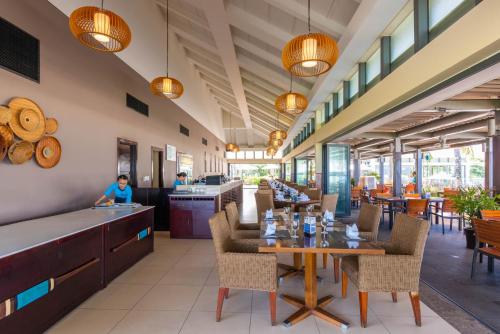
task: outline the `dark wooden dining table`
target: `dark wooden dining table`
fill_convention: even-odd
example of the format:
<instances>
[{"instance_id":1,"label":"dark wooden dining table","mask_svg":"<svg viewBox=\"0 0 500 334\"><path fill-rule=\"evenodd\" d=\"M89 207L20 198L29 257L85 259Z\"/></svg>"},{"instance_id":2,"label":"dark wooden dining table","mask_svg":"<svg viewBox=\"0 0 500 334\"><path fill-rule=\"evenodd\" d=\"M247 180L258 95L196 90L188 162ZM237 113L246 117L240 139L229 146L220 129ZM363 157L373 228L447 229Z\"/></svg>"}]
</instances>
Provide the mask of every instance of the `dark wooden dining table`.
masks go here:
<instances>
[{"instance_id":1,"label":"dark wooden dining table","mask_svg":"<svg viewBox=\"0 0 500 334\"><path fill-rule=\"evenodd\" d=\"M282 200L277 200L275 197L273 200L276 208L289 207L290 207L292 212L296 212L298 211L300 207L305 207L309 205L312 205L321 204L321 200L296 201L291 200L290 198Z\"/></svg>"},{"instance_id":2,"label":"dark wooden dining table","mask_svg":"<svg viewBox=\"0 0 500 334\"><path fill-rule=\"evenodd\" d=\"M388 204L389 218L389 227L392 231L394 220L394 215L397 209L405 209L407 201L414 198L391 197L379 196L375 196L375 200L380 202L384 202ZM428 199L429 203L429 207L434 203L435 203L437 209L438 203L442 203L444 199L440 197L432 197ZM427 210L427 214L430 214L429 208Z\"/></svg>"},{"instance_id":3,"label":"dark wooden dining table","mask_svg":"<svg viewBox=\"0 0 500 334\"><path fill-rule=\"evenodd\" d=\"M281 299L300 309L284 320L284 325L288 327L298 323L312 314L345 330L350 324L341 318L327 311L323 307L331 302L334 297L329 295L318 298L317 284L318 280L317 273L317 254L356 255L376 255L385 254L384 249L377 246L373 243L365 240L349 240L346 236L346 225L338 222L332 227L327 229L328 234L322 234L320 226L314 236L305 236L303 227L305 215L300 215L300 224L297 234L298 238L292 238L290 230L291 220L289 216L283 214L272 220L262 222L261 228L261 241L258 252L267 253L281 253L304 254L305 258L304 279L304 298L288 295L281 295ZM266 236L267 223L276 224L276 237Z\"/></svg>"}]
</instances>

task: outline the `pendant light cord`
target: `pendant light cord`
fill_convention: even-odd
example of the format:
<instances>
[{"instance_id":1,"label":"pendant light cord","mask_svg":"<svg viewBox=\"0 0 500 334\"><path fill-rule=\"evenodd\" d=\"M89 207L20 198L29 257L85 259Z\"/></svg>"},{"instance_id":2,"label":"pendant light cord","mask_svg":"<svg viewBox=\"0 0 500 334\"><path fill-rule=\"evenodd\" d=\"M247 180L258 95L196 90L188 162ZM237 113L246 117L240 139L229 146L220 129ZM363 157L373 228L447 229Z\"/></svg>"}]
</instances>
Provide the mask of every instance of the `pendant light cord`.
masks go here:
<instances>
[{"instance_id":1,"label":"pendant light cord","mask_svg":"<svg viewBox=\"0 0 500 334\"><path fill-rule=\"evenodd\" d=\"M310 0L308 0L308 33L310 34L311 31L310 26Z\"/></svg>"},{"instance_id":2,"label":"pendant light cord","mask_svg":"<svg viewBox=\"0 0 500 334\"><path fill-rule=\"evenodd\" d=\"M103 8L104 0L101 0L101 10L103 10Z\"/></svg>"},{"instance_id":3,"label":"pendant light cord","mask_svg":"<svg viewBox=\"0 0 500 334\"><path fill-rule=\"evenodd\" d=\"M289 93L293 92L292 91L293 76L291 72L290 73L290 88Z\"/></svg>"},{"instance_id":4,"label":"pendant light cord","mask_svg":"<svg viewBox=\"0 0 500 334\"><path fill-rule=\"evenodd\" d=\"M167 5L166 14L166 33L167 55L166 59L167 63L166 66L166 70L167 78L169 75L169 0L166 0Z\"/></svg>"}]
</instances>

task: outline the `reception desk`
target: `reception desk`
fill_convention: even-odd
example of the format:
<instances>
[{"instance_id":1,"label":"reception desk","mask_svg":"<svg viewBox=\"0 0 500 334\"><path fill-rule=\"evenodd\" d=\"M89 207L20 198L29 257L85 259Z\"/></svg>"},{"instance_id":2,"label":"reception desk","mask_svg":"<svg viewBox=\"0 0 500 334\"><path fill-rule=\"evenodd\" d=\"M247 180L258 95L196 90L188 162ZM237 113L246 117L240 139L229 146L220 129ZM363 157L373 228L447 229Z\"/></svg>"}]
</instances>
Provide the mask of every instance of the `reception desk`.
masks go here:
<instances>
[{"instance_id":1,"label":"reception desk","mask_svg":"<svg viewBox=\"0 0 500 334\"><path fill-rule=\"evenodd\" d=\"M169 195L170 205L170 234L171 238L201 238L199 239L211 238L210 229L208 223L209 218L215 213L223 210L226 204L232 201L236 202L238 206L242 203L243 189L243 182L239 180L216 186L210 185L177 186L177 191Z\"/></svg>"},{"instance_id":2,"label":"reception desk","mask_svg":"<svg viewBox=\"0 0 500 334\"><path fill-rule=\"evenodd\" d=\"M93 294L104 287L117 276L153 250L153 206L122 209L89 209L17 223L0 227L0 333L41 333Z\"/></svg>"}]
</instances>

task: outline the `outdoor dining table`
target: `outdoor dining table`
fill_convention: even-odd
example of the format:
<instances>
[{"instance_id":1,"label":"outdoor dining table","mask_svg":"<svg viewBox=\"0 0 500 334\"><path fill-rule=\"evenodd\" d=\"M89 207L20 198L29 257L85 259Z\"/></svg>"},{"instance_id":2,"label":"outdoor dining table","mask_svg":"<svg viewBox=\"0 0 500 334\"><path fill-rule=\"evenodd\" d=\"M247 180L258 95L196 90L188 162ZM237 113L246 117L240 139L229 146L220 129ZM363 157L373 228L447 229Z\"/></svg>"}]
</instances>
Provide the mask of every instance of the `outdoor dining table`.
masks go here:
<instances>
[{"instance_id":1,"label":"outdoor dining table","mask_svg":"<svg viewBox=\"0 0 500 334\"><path fill-rule=\"evenodd\" d=\"M392 197L376 196L375 199L381 202L385 202L388 204L389 218L389 228L392 229L394 221L394 214L397 207L400 208L406 205L407 201L412 198ZM444 199L440 197L432 197L428 199L429 205L430 207L433 202L436 206L443 202ZM427 214L430 213L428 208Z\"/></svg>"},{"instance_id":2,"label":"outdoor dining table","mask_svg":"<svg viewBox=\"0 0 500 334\"><path fill-rule=\"evenodd\" d=\"M350 240L345 236L346 225L336 221L333 227L327 228L328 234L322 234L320 227L314 235L308 236L303 233L304 218L308 215L300 215L300 225L297 232L297 238L291 237L289 227L291 223L290 217L283 214L271 221L264 221L261 226L261 238L266 240L260 243L259 252L266 253L280 253L305 254L304 281L304 298L287 295L280 296L283 300L300 309L291 315L284 321L284 325L288 327L298 323L312 314L345 330L350 324L341 318L327 311L323 307L330 303L334 297L329 294L318 299L317 282L317 254L356 255L385 255L384 249L377 246L373 243L365 240ZM276 224L276 235L272 237L266 235L267 223Z\"/></svg>"}]
</instances>

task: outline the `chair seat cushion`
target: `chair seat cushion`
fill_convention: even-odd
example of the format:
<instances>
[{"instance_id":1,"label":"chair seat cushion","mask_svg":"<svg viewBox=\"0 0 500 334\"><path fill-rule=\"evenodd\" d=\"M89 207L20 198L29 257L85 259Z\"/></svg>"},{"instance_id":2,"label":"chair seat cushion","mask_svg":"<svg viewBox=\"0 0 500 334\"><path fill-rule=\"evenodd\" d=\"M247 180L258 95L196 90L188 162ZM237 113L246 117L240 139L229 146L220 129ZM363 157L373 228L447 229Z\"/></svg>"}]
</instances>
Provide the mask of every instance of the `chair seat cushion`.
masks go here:
<instances>
[{"instance_id":1,"label":"chair seat cushion","mask_svg":"<svg viewBox=\"0 0 500 334\"><path fill-rule=\"evenodd\" d=\"M495 247L483 247L478 249L480 252L486 255L493 256L499 258L500 258L500 249L499 249Z\"/></svg>"},{"instance_id":2,"label":"chair seat cushion","mask_svg":"<svg viewBox=\"0 0 500 334\"><path fill-rule=\"evenodd\" d=\"M231 233L231 238L234 239L259 239L260 237L260 230L236 230Z\"/></svg>"}]
</instances>

